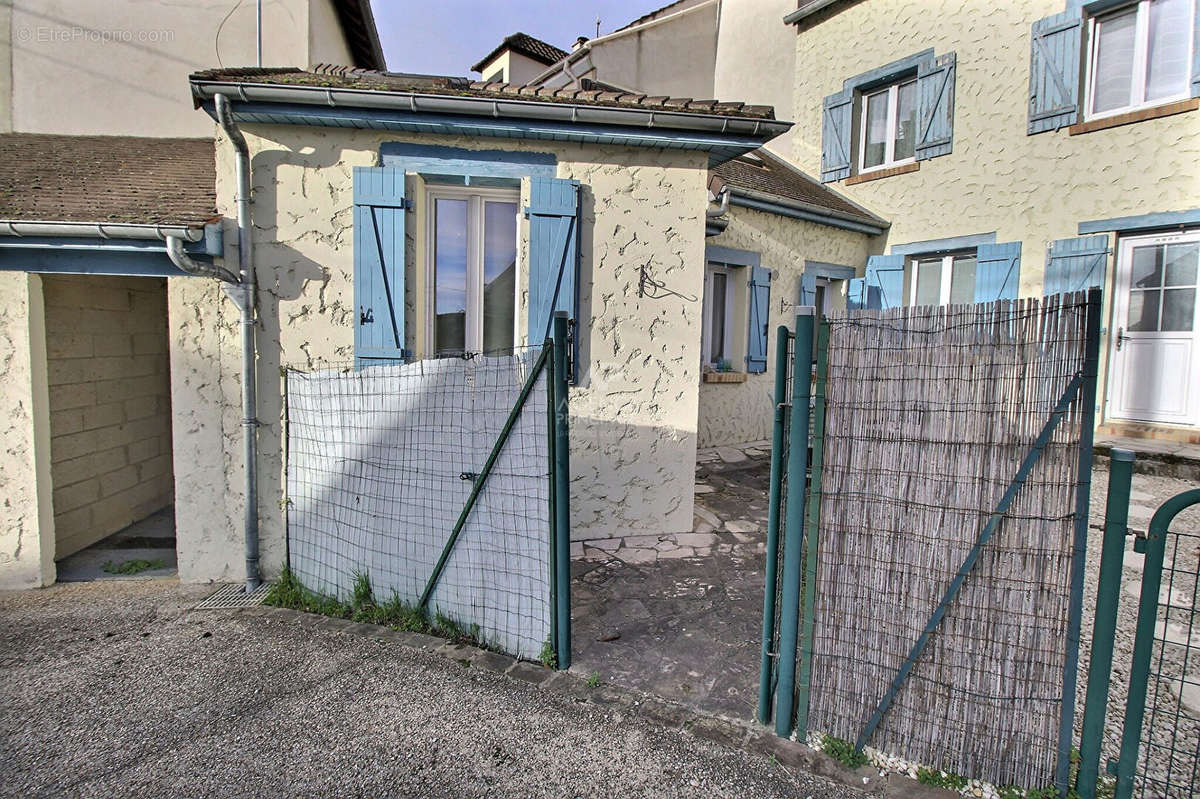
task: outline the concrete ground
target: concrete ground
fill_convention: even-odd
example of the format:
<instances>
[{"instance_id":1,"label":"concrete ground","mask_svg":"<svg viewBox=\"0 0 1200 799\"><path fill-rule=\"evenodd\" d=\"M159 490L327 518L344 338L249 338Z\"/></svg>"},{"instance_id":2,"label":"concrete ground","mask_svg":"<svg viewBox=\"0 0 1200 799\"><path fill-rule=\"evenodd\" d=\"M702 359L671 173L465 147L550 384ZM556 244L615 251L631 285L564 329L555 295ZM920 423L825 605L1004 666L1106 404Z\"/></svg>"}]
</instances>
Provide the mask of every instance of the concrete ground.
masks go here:
<instances>
[{"instance_id":1,"label":"concrete ground","mask_svg":"<svg viewBox=\"0 0 1200 799\"><path fill-rule=\"evenodd\" d=\"M579 695L538 686L396 642L344 634L302 622L315 617L189 610L212 589L153 580L77 583L0 596L0 796L221 796L620 797L850 797L859 793L817 777L796 774L769 757L723 747L686 732L657 726L623 706L599 704Z\"/></svg>"},{"instance_id":2,"label":"concrete ground","mask_svg":"<svg viewBox=\"0 0 1200 799\"><path fill-rule=\"evenodd\" d=\"M175 576L177 568L174 507L167 507L80 551L56 562L57 582L72 582L113 579L152 579ZM142 561L160 565L132 575L116 574L108 571L131 561Z\"/></svg>"},{"instance_id":3,"label":"concrete ground","mask_svg":"<svg viewBox=\"0 0 1200 799\"><path fill-rule=\"evenodd\" d=\"M702 452L698 470L694 533L586 542L576 548L572 569L574 671L600 674L603 679L630 689L644 691L711 713L744 720L754 719L757 707L765 556L765 537L769 472L769 444Z\"/></svg>"}]
</instances>

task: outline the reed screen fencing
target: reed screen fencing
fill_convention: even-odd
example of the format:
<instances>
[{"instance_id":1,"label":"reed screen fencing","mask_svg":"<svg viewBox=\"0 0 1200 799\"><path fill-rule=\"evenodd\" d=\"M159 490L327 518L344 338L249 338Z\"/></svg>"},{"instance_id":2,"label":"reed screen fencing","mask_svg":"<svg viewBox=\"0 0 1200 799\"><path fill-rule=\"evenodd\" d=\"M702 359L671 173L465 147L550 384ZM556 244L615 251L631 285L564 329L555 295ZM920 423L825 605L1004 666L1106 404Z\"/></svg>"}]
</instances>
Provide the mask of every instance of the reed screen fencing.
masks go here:
<instances>
[{"instance_id":1,"label":"reed screen fencing","mask_svg":"<svg viewBox=\"0 0 1200 799\"><path fill-rule=\"evenodd\" d=\"M1080 449L1092 422L1079 386L1087 358L1088 318L1085 294L975 305L842 312L829 315L823 460L819 478L819 526L813 625L808 730L859 741L881 707L885 709L865 744L915 762L998 783L1040 788L1053 782L1059 762L1065 674L1074 666L1069 636L1078 604L1072 576L1077 557L1076 497L1090 478L1080 472ZM980 536L1060 402L1066 410L989 541L977 548ZM894 684L948 588L974 549L979 558L901 684Z\"/></svg>"}]
</instances>

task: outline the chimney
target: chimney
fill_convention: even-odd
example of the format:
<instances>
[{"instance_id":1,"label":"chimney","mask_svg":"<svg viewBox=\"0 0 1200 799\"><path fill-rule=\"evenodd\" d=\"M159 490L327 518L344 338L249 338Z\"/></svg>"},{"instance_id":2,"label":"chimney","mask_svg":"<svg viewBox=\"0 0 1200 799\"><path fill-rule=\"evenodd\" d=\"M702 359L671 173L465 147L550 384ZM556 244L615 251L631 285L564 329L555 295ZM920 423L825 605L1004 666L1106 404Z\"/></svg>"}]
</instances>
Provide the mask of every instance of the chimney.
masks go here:
<instances>
[{"instance_id":1,"label":"chimney","mask_svg":"<svg viewBox=\"0 0 1200 799\"><path fill-rule=\"evenodd\" d=\"M580 35L572 45L572 52L574 52L587 43L588 39Z\"/></svg>"}]
</instances>

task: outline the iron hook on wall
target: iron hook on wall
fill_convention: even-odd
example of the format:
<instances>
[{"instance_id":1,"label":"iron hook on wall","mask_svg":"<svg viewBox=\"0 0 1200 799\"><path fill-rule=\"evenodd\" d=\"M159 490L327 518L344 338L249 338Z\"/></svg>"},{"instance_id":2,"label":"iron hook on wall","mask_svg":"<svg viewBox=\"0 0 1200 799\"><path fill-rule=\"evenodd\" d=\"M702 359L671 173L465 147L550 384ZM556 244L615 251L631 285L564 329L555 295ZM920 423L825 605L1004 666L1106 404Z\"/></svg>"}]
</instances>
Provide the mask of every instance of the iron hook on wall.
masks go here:
<instances>
[{"instance_id":1,"label":"iron hook on wall","mask_svg":"<svg viewBox=\"0 0 1200 799\"><path fill-rule=\"evenodd\" d=\"M691 295L687 295L667 287L665 283L655 279L650 275L647 264L640 267L638 294L639 298L661 299L670 296L676 296L689 302L696 302L698 297Z\"/></svg>"}]
</instances>

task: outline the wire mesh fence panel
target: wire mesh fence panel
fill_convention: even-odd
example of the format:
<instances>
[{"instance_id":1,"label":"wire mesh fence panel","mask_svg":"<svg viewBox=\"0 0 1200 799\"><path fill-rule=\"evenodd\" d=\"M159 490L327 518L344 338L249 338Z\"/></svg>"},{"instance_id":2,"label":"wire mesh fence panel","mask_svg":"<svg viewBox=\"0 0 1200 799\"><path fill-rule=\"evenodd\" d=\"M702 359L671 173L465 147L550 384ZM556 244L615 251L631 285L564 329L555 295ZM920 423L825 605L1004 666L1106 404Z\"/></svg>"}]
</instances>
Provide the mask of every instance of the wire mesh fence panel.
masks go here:
<instances>
[{"instance_id":1,"label":"wire mesh fence panel","mask_svg":"<svg viewBox=\"0 0 1200 799\"><path fill-rule=\"evenodd\" d=\"M308 590L345 600L350 597L357 574L369 576L377 602L394 597L415 606L425 588L470 493L537 360L537 350L512 355L426 360L415 363L288 373L287 485L289 561L294 575ZM515 421L429 599L429 611L449 618L489 646L526 658L537 658L550 633L550 538L548 432L546 389L547 371L543 369Z\"/></svg>"},{"instance_id":2,"label":"wire mesh fence panel","mask_svg":"<svg viewBox=\"0 0 1200 799\"><path fill-rule=\"evenodd\" d=\"M831 315L817 571L809 729L853 741L863 732L1065 390L1085 364L1086 300L1084 294L977 305L842 312ZM1054 780L1065 667L1082 409L1078 392L1026 482L867 744L914 762L1002 784L1043 787Z\"/></svg>"},{"instance_id":3,"label":"wire mesh fence panel","mask_svg":"<svg viewBox=\"0 0 1200 799\"><path fill-rule=\"evenodd\" d=\"M1200 532L1173 530L1166 537L1165 556L1154 635L1135 796L1185 799L1200 794L1200 603Z\"/></svg>"}]
</instances>

